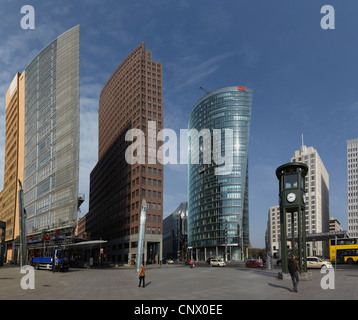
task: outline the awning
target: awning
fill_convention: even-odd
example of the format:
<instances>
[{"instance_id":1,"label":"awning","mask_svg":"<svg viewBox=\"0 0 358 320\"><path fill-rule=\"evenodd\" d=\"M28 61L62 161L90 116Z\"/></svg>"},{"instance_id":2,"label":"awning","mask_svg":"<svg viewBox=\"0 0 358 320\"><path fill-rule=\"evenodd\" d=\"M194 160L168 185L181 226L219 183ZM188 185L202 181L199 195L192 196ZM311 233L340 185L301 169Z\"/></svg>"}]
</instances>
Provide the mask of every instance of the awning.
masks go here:
<instances>
[{"instance_id":1,"label":"awning","mask_svg":"<svg viewBox=\"0 0 358 320\"><path fill-rule=\"evenodd\" d=\"M306 234L306 242L321 241L327 241L336 237L339 238L349 238L347 233L348 232L344 230L342 231L330 232L320 233L310 234ZM286 239L289 241L293 240L292 239L290 236ZM295 236L295 240L299 240L296 238Z\"/></svg>"},{"instance_id":2,"label":"awning","mask_svg":"<svg viewBox=\"0 0 358 320\"><path fill-rule=\"evenodd\" d=\"M82 248L86 247L90 247L106 243L108 242L105 240L92 240L90 241L83 241L78 243L66 245L67 246L76 247L80 247Z\"/></svg>"}]
</instances>

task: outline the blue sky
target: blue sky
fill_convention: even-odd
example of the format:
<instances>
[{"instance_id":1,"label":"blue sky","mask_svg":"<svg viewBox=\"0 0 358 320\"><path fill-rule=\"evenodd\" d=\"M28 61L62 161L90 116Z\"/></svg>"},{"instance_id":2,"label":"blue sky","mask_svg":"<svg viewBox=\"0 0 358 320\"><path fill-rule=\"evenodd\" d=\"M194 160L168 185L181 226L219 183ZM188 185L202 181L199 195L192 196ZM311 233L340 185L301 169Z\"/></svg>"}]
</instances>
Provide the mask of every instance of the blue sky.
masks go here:
<instances>
[{"instance_id":1,"label":"blue sky","mask_svg":"<svg viewBox=\"0 0 358 320\"><path fill-rule=\"evenodd\" d=\"M264 235L266 228L268 208L277 204L279 186L274 172L278 166L289 161L301 144L301 133L307 146L313 146L319 153L330 176L330 212L346 229L346 139L358 138L357 122L358 118L358 43L355 38L358 31L358 2L354 0L337 1L303 0L219 0L101 0L51 1L30 0L24 1L0 0L0 98L0 149L0 167L3 168L4 154L5 94L16 72L22 72L37 53L62 33L77 24L81 24L81 83L81 111L80 192L86 194L87 200L82 209L82 214L87 213L89 194L89 174L97 161L97 119L99 94L107 80L124 58L143 41L155 60L163 62L164 127L177 130L186 128L190 111L197 100L203 96L200 85L210 91L226 86L243 85L254 89L254 96L249 149L249 189L250 239L253 247L264 247ZM165 166L164 197L164 216L174 211L181 202L187 200L187 166L178 164ZM35 8L35 30L22 30L20 9L25 3ZM335 30L323 30L320 25L322 5L331 4L335 10ZM3 169L0 170L0 189L3 181Z\"/></svg>"}]
</instances>

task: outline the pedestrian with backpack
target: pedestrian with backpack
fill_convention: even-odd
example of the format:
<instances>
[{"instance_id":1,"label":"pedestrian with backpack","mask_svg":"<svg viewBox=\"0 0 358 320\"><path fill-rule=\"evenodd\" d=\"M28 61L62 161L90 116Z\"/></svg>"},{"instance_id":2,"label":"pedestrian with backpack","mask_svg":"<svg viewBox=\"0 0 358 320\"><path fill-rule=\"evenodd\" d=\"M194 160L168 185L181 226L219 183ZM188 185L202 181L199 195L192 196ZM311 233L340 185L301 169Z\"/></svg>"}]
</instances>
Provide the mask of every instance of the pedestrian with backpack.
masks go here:
<instances>
[{"instance_id":1,"label":"pedestrian with backpack","mask_svg":"<svg viewBox=\"0 0 358 320\"><path fill-rule=\"evenodd\" d=\"M290 273L293 286L293 289L291 289L295 292L298 292L297 287L298 287L299 277L298 273L302 274L297 260L295 255L293 254L292 253L290 260L289 258L288 265L289 273Z\"/></svg>"}]
</instances>

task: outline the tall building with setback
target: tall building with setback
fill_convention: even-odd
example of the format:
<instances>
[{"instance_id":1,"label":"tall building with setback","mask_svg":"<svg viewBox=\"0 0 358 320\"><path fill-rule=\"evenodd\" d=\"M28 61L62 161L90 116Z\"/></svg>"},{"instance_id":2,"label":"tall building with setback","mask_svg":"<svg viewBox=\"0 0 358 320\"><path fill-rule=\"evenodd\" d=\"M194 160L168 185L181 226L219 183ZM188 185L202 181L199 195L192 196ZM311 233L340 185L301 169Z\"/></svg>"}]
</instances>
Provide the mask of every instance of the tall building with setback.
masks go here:
<instances>
[{"instance_id":1,"label":"tall building with setback","mask_svg":"<svg viewBox=\"0 0 358 320\"><path fill-rule=\"evenodd\" d=\"M350 237L358 237L358 139L347 140L347 223L348 233Z\"/></svg>"},{"instance_id":2,"label":"tall building with setback","mask_svg":"<svg viewBox=\"0 0 358 320\"><path fill-rule=\"evenodd\" d=\"M158 160L161 156L152 151L160 149L156 139L159 130L163 129L162 64L153 60L150 52L145 50L145 44L141 43L120 65L110 78L101 92L99 104L99 138L98 151L99 159L90 176L90 195L89 212L86 219L86 230L90 235L92 239L101 239L109 241L104 248L106 261L115 264L123 264L136 259L138 244L141 204L144 197L147 202L147 213L144 249L145 261L149 259L158 262L162 257L163 182L163 165ZM127 132L131 129L139 129L145 134L145 141L145 162L132 164L128 163L125 154L128 147L134 143L125 139Z\"/></svg>"},{"instance_id":3,"label":"tall building with setback","mask_svg":"<svg viewBox=\"0 0 358 320\"><path fill-rule=\"evenodd\" d=\"M309 234L329 232L329 219L330 215L329 206L329 175L317 151L312 147L307 147L303 144L299 150L295 151L295 155L291 158L291 162L304 162L308 167L308 172L305 178L306 194L306 209L305 213L306 217L306 232ZM323 242L307 242L309 249L309 255L318 255L322 256L328 252L323 251ZM297 232L297 227L296 225L294 232ZM288 233L292 233L290 229Z\"/></svg>"},{"instance_id":4,"label":"tall building with setback","mask_svg":"<svg viewBox=\"0 0 358 320\"><path fill-rule=\"evenodd\" d=\"M80 122L79 99L79 26L75 26L60 36L39 53L30 63L22 74L16 74L6 95L6 127L4 189L1 194L0 205L0 220L7 222L7 260L14 259L14 249L10 257L9 251L14 248L15 238L19 235L18 216L19 207L18 198L19 179L22 183L24 192L24 205L27 215L27 234L41 233L42 229L61 228L68 226L73 229L77 223L79 166L79 126Z\"/></svg>"},{"instance_id":5,"label":"tall building with setback","mask_svg":"<svg viewBox=\"0 0 358 320\"><path fill-rule=\"evenodd\" d=\"M213 256L224 256L225 248L229 260L242 260L243 248L249 244L248 174L248 160L249 134L253 94L253 90L242 86L236 86L219 89L208 93L195 104L190 114L188 127L190 136L188 175L188 241L196 259L203 260ZM214 158L226 154L232 157L232 165L227 172L218 171L222 168ZM232 141L226 138L224 129L231 129L233 133ZM200 137L194 140L191 130L196 130ZM221 134L221 138L213 134L213 129L218 129Z\"/></svg>"}]
</instances>

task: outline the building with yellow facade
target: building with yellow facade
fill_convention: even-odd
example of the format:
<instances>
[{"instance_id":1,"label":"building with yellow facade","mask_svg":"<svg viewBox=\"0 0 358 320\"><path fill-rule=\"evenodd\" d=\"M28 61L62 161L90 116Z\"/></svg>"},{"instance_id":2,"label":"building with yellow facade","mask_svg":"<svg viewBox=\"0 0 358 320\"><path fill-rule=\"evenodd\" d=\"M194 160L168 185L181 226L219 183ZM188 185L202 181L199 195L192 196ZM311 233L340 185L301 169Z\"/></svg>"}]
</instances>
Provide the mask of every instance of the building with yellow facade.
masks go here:
<instances>
[{"instance_id":1,"label":"building with yellow facade","mask_svg":"<svg viewBox=\"0 0 358 320\"><path fill-rule=\"evenodd\" d=\"M19 227L18 194L19 188L18 179L23 180L24 158L24 124L25 114L24 110L25 106L24 101L24 74L16 74L7 91L5 100L5 153L4 180L3 189L0 195L0 220L6 223L6 231L5 235L6 249L5 254L8 260L13 260L15 252L13 249L15 245L14 241L19 234Z\"/></svg>"}]
</instances>

